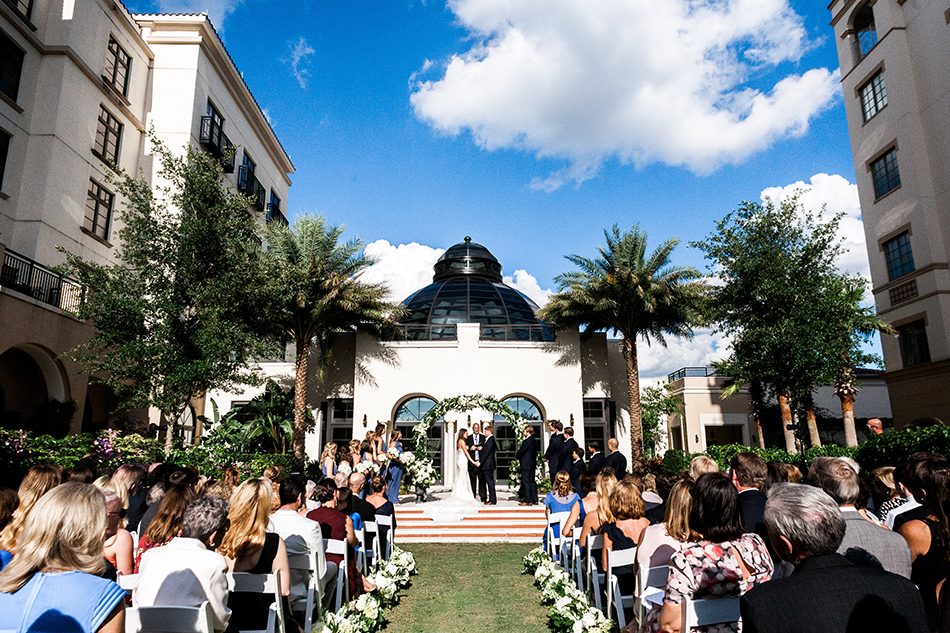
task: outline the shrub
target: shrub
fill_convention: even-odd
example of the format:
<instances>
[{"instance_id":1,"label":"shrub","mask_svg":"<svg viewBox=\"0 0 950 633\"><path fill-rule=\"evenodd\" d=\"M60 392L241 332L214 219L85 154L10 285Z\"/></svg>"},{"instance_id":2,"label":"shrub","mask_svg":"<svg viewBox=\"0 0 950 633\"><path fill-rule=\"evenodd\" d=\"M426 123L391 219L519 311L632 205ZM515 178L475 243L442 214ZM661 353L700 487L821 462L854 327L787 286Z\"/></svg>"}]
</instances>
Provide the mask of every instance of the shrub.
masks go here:
<instances>
[{"instance_id":1,"label":"shrub","mask_svg":"<svg viewBox=\"0 0 950 633\"><path fill-rule=\"evenodd\" d=\"M914 452L928 451L950 456L950 428L942 426L930 426L906 429L868 438L856 451L856 458L863 470L870 471L883 466L896 466L907 461Z\"/></svg>"}]
</instances>

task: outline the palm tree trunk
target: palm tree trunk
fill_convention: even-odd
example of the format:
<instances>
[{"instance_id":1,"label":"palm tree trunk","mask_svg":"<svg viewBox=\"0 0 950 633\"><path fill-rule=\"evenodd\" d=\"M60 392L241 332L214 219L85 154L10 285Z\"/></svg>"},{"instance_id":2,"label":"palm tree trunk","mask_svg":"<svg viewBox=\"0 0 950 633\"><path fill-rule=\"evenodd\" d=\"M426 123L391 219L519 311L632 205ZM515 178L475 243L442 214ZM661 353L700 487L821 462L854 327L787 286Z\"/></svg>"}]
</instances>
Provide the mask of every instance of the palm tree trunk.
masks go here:
<instances>
[{"instance_id":1,"label":"palm tree trunk","mask_svg":"<svg viewBox=\"0 0 950 633\"><path fill-rule=\"evenodd\" d=\"M306 465L305 437L306 433L306 410L309 346L308 341L298 341L296 346L294 418L293 437L293 465L296 472L303 472Z\"/></svg>"},{"instance_id":2,"label":"palm tree trunk","mask_svg":"<svg viewBox=\"0 0 950 633\"><path fill-rule=\"evenodd\" d=\"M858 446L853 407L855 399L853 393L849 390L843 390L838 393L841 402L842 414L844 426L846 446L853 447Z\"/></svg>"},{"instance_id":3,"label":"palm tree trunk","mask_svg":"<svg viewBox=\"0 0 950 633\"><path fill-rule=\"evenodd\" d=\"M175 424L176 419L175 414L168 415L168 413L165 413L166 423L165 451L166 455L170 454L173 449L173 440Z\"/></svg>"},{"instance_id":4,"label":"palm tree trunk","mask_svg":"<svg viewBox=\"0 0 950 633\"><path fill-rule=\"evenodd\" d=\"M753 380L750 384L750 403L749 408L755 422L757 431L759 448L766 449L765 442L761 421L761 416L763 400L763 391L761 382L757 380Z\"/></svg>"},{"instance_id":5,"label":"palm tree trunk","mask_svg":"<svg viewBox=\"0 0 950 633\"><path fill-rule=\"evenodd\" d=\"M642 427L636 341L629 337L625 336L623 341L627 370L629 406L631 454L631 472L638 473L645 472L645 465L642 436Z\"/></svg>"},{"instance_id":6,"label":"palm tree trunk","mask_svg":"<svg viewBox=\"0 0 950 633\"><path fill-rule=\"evenodd\" d=\"M808 427L810 442L813 447L820 447L821 443L818 431L813 398L810 394L804 399L805 414Z\"/></svg>"},{"instance_id":7,"label":"palm tree trunk","mask_svg":"<svg viewBox=\"0 0 950 633\"><path fill-rule=\"evenodd\" d=\"M797 452L795 432L788 429L788 426L792 424L792 415L787 394L778 395L778 400L781 412L782 425L786 446L786 451L792 455Z\"/></svg>"}]
</instances>

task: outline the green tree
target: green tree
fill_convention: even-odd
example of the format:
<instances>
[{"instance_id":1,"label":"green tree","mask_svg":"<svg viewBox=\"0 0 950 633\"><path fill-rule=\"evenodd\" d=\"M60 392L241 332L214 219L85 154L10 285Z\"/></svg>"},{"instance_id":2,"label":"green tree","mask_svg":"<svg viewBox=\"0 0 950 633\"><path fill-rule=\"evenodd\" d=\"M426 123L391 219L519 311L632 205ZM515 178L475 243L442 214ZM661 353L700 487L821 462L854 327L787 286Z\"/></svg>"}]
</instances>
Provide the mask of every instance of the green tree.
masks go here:
<instances>
[{"instance_id":1,"label":"green tree","mask_svg":"<svg viewBox=\"0 0 950 633\"><path fill-rule=\"evenodd\" d=\"M575 255L566 257L581 270L560 274L556 280L560 289L539 313L540 318L551 321L560 327L584 326L583 336L589 336L599 330L609 330L620 335L626 362L630 419L631 469L643 471L645 467L637 355L637 339L642 336L648 343L651 339L665 345L665 335L691 337L693 326L703 323L704 284L697 280L701 274L693 268L671 266L670 257L679 240L667 240L647 256L647 234L636 226L624 233L615 224L610 231L605 231L606 247L597 247L600 254L595 260Z\"/></svg>"},{"instance_id":2,"label":"green tree","mask_svg":"<svg viewBox=\"0 0 950 633\"><path fill-rule=\"evenodd\" d=\"M341 244L340 238L344 229L328 225L321 216L306 215L299 218L292 227L275 223L270 224L268 235L270 261L282 299L277 322L285 335L296 344L293 447L295 468L305 467L306 403L309 366L309 350L314 342L319 346L321 364L318 371L326 367L331 356L336 336L343 332L364 331L379 335L387 324L391 323L398 306L386 301L387 288L382 284L373 284L361 281L359 274L374 262L364 254L362 241L355 239Z\"/></svg>"},{"instance_id":3,"label":"green tree","mask_svg":"<svg viewBox=\"0 0 950 633\"><path fill-rule=\"evenodd\" d=\"M117 214L120 220L115 265L101 265L67 252L67 268L80 279L86 291L78 316L89 321L97 331L91 340L70 352L85 372L96 375L132 406L159 408L166 420L166 447L171 450L175 422L193 399L213 389L227 389L260 382L248 361L272 352L271 322L265 307L271 304L253 217L248 213L249 199L233 192L221 178L221 164L204 152L187 145L182 156L176 156L152 136L153 153L161 168L156 179L168 185L151 187L145 179L117 170L109 179L126 201Z\"/></svg>"},{"instance_id":4,"label":"green tree","mask_svg":"<svg viewBox=\"0 0 950 633\"><path fill-rule=\"evenodd\" d=\"M656 452L656 443L659 437L659 425L662 416L666 416L668 421L671 416L682 412L683 406L682 397L673 395L668 384L644 387L641 397L641 416L643 432L643 443L646 455L650 457L654 456Z\"/></svg>"}]
</instances>

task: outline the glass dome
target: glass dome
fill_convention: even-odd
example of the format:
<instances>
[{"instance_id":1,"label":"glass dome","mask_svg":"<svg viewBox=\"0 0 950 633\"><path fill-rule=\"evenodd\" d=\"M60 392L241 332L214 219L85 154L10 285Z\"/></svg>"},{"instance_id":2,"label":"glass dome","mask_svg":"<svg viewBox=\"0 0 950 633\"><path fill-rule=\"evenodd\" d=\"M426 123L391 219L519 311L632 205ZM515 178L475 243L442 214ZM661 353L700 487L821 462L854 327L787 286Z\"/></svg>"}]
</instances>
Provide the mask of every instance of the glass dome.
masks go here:
<instances>
[{"instance_id":1,"label":"glass dome","mask_svg":"<svg viewBox=\"0 0 950 633\"><path fill-rule=\"evenodd\" d=\"M540 308L533 301L520 292L503 283L502 266L488 249L466 237L465 241L448 248L434 266L433 283L412 294L402 304L408 313L399 321L404 325L453 325L459 323L477 323L482 325L482 338L541 340L555 340L553 327L537 318L534 313ZM520 326L513 329L508 326Z\"/></svg>"}]
</instances>

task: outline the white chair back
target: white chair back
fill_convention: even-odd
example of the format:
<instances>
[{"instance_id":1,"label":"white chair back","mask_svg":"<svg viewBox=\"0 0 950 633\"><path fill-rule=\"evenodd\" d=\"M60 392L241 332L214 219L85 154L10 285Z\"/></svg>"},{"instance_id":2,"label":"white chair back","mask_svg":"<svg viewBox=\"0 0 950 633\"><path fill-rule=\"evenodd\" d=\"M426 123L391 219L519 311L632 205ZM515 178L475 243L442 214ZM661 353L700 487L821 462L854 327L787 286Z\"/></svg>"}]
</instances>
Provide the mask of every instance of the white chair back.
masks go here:
<instances>
[{"instance_id":1,"label":"white chair back","mask_svg":"<svg viewBox=\"0 0 950 633\"><path fill-rule=\"evenodd\" d=\"M364 528L367 539L372 540L372 546L366 550L367 562L368 569L374 569L378 566L380 558L380 539L378 523L374 521L368 521L364 524Z\"/></svg>"},{"instance_id":2,"label":"white chair back","mask_svg":"<svg viewBox=\"0 0 950 633\"><path fill-rule=\"evenodd\" d=\"M285 616L283 608L283 600L280 589L279 571L271 574L238 573L227 573L229 592L272 594L274 598L269 610L265 633L283 633Z\"/></svg>"},{"instance_id":3,"label":"white chair back","mask_svg":"<svg viewBox=\"0 0 950 633\"><path fill-rule=\"evenodd\" d=\"M651 609L651 604L645 599L645 594L652 589L665 589L668 580L669 570L669 565L649 567L638 567L636 575L635 586L636 608L636 618L641 627L646 614Z\"/></svg>"},{"instance_id":4,"label":"white chair back","mask_svg":"<svg viewBox=\"0 0 950 633\"><path fill-rule=\"evenodd\" d=\"M603 572L598 571L597 561L597 557L603 548L603 535L588 534L585 556L585 569L589 588L594 595L595 607L600 610L604 611L602 596L603 581L605 576Z\"/></svg>"},{"instance_id":5,"label":"white chair back","mask_svg":"<svg viewBox=\"0 0 950 633\"><path fill-rule=\"evenodd\" d=\"M547 518L546 536L548 553L552 559L561 562L560 552L564 525L570 516L570 512L558 512L549 514ZM554 526L558 525L558 536L554 536Z\"/></svg>"},{"instance_id":6,"label":"white chair back","mask_svg":"<svg viewBox=\"0 0 950 633\"><path fill-rule=\"evenodd\" d=\"M349 548L347 542L341 539L324 539L324 547L326 555L335 555L344 557L337 572L336 598L334 611L338 612L344 603L349 602Z\"/></svg>"},{"instance_id":7,"label":"white chair back","mask_svg":"<svg viewBox=\"0 0 950 633\"><path fill-rule=\"evenodd\" d=\"M710 599L691 600L687 598L683 599L683 616L684 630L692 627L705 626L715 624L737 622L741 622L739 596Z\"/></svg>"},{"instance_id":8,"label":"white chair back","mask_svg":"<svg viewBox=\"0 0 950 633\"><path fill-rule=\"evenodd\" d=\"M134 590L138 580L139 574L130 574L124 575L120 573L117 576L117 583L124 591L130 592Z\"/></svg>"},{"instance_id":9,"label":"white chair back","mask_svg":"<svg viewBox=\"0 0 950 633\"><path fill-rule=\"evenodd\" d=\"M130 607L125 609L125 633L214 633L212 615L209 603L205 601L198 607L179 607L167 606L145 607Z\"/></svg>"},{"instance_id":10,"label":"white chair back","mask_svg":"<svg viewBox=\"0 0 950 633\"><path fill-rule=\"evenodd\" d=\"M621 629L626 626L625 607L633 606L634 600L633 594L625 595L621 593L617 577L614 573L615 569L622 566L633 566L636 558L636 547L622 550L608 550L608 556L607 575L609 586L607 593L607 614L609 618L612 608L616 609L618 622Z\"/></svg>"},{"instance_id":11,"label":"white chair back","mask_svg":"<svg viewBox=\"0 0 950 633\"><path fill-rule=\"evenodd\" d=\"M304 625L304 631L310 631L312 626L315 607L319 615L319 609L322 602L322 594L320 580L318 576L318 569L317 556L315 552L310 552L306 554L288 554L289 568L292 574L296 570L308 571L310 579L307 588Z\"/></svg>"},{"instance_id":12,"label":"white chair back","mask_svg":"<svg viewBox=\"0 0 950 633\"><path fill-rule=\"evenodd\" d=\"M389 560L393 551L394 535L395 534L393 516L389 515L377 515L377 522L380 532L386 531L386 537L384 545L385 550L381 549L381 553L383 560Z\"/></svg>"}]
</instances>

